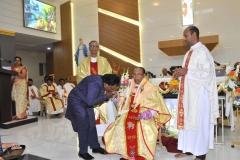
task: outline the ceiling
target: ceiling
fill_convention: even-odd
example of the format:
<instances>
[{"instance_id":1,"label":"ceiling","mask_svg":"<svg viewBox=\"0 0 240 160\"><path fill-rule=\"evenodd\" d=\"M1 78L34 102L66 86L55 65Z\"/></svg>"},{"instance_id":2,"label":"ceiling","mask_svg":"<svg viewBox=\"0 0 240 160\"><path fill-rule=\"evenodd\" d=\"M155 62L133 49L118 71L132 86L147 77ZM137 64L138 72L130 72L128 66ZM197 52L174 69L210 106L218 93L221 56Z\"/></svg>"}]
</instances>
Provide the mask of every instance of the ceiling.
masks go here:
<instances>
[{"instance_id":1,"label":"ceiling","mask_svg":"<svg viewBox=\"0 0 240 160\"><path fill-rule=\"evenodd\" d=\"M33 52L44 53L48 53L52 52L53 44L54 42L58 42L56 40L42 37L34 36L25 34L17 33L16 32L15 39L16 45L15 43L16 50L25 51ZM70 0L48 0L48 3L58 4L60 5ZM46 48L50 47L51 49L49 50Z\"/></svg>"},{"instance_id":2,"label":"ceiling","mask_svg":"<svg viewBox=\"0 0 240 160\"><path fill-rule=\"evenodd\" d=\"M18 33L16 33L15 38L16 45L15 43L16 50L25 51L33 52L44 53L49 53L53 51L52 49L53 47L53 43L58 41L52 39L46 38L35 36L29 35ZM49 50L46 48L50 47L51 49Z\"/></svg>"}]
</instances>

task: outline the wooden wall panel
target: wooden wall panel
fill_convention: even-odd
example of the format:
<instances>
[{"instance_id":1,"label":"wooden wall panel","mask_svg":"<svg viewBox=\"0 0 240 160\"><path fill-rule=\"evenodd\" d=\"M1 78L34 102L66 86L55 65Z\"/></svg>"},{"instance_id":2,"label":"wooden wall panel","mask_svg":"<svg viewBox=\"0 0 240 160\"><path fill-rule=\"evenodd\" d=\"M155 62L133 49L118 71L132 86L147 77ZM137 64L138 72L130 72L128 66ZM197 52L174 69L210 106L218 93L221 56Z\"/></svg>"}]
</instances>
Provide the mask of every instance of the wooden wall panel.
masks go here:
<instances>
[{"instance_id":1,"label":"wooden wall panel","mask_svg":"<svg viewBox=\"0 0 240 160\"><path fill-rule=\"evenodd\" d=\"M128 67L129 69L129 75L131 79L132 77L133 70L136 66L133 65L114 56L111 55L102 50L100 50L101 56L102 56L108 59L108 61L111 65L113 68L113 63L114 61L117 65L117 67L120 65L119 75L123 73L125 67L125 71Z\"/></svg>"},{"instance_id":2,"label":"wooden wall panel","mask_svg":"<svg viewBox=\"0 0 240 160\"><path fill-rule=\"evenodd\" d=\"M98 0L98 6L99 8L107 10L117 14L119 14L126 17L130 18L134 20L139 21L138 8L138 0Z\"/></svg>"},{"instance_id":3,"label":"wooden wall panel","mask_svg":"<svg viewBox=\"0 0 240 160\"><path fill-rule=\"evenodd\" d=\"M129 23L109 16L101 13L98 13L99 19L99 41L100 45L101 45L121 54L129 58L138 62L140 62L140 50L139 27L135 25Z\"/></svg>"},{"instance_id":4,"label":"wooden wall panel","mask_svg":"<svg viewBox=\"0 0 240 160\"><path fill-rule=\"evenodd\" d=\"M73 74L73 70L72 63L73 63L72 58L73 60L72 53L72 32L71 13L71 9L70 2L66 2L60 6L61 16L61 29L62 41L54 43L53 48L53 62L54 74L56 83L58 83L58 81L60 78L64 78Z\"/></svg>"},{"instance_id":5,"label":"wooden wall panel","mask_svg":"<svg viewBox=\"0 0 240 160\"><path fill-rule=\"evenodd\" d=\"M46 75L53 74L54 73L53 58L53 52L51 53L46 53Z\"/></svg>"}]
</instances>

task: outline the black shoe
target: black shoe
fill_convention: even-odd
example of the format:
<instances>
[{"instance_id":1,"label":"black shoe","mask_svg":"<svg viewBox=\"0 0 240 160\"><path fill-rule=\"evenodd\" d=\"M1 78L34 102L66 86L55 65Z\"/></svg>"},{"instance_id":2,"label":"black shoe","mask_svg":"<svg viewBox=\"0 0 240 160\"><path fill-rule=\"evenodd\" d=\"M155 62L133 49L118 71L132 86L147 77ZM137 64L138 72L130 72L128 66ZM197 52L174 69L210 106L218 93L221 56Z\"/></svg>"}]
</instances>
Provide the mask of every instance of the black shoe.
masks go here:
<instances>
[{"instance_id":1,"label":"black shoe","mask_svg":"<svg viewBox=\"0 0 240 160\"><path fill-rule=\"evenodd\" d=\"M120 160L126 160L124 158L120 158Z\"/></svg>"},{"instance_id":2,"label":"black shoe","mask_svg":"<svg viewBox=\"0 0 240 160\"><path fill-rule=\"evenodd\" d=\"M102 141L105 146L105 144L104 137L102 137Z\"/></svg>"},{"instance_id":3,"label":"black shoe","mask_svg":"<svg viewBox=\"0 0 240 160\"><path fill-rule=\"evenodd\" d=\"M107 154L107 153L103 148L99 147L100 148L93 148L92 151L94 153Z\"/></svg>"},{"instance_id":4,"label":"black shoe","mask_svg":"<svg viewBox=\"0 0 240 160\"><path fill-rule=\"evenodd\" d=\"M78 153L79 157L84 158L82 159L89 160L93 159L95 158L88 153L84 154L79 153L79 155Z\"/></svg>"}]
</instances>

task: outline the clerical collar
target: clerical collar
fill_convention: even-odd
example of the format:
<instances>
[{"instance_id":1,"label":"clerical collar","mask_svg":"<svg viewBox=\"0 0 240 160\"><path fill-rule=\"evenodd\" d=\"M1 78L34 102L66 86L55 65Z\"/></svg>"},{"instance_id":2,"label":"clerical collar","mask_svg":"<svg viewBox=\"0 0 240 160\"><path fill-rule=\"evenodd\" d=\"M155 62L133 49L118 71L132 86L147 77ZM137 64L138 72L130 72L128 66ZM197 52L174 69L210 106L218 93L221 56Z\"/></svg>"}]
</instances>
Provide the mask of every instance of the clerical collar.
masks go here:
<instances>
[{"instance_id":1,"label":"clerical collar","mask_svg":"<svg viewBox=\"0 0 240 160\"><path fill-rule=\"evenodd\" d=\"M97 57L91 57L91 62L97 62Z\"/></svg>"},{"instance_id":2,"label":"clerical collar","mask_svg":"<svg viewBox=\"0 0 240 160\"><path fill-rule=\"evenodd\" d=\"M199 41L199 42L192 46L191 45L191 49L189 50L193 50L203 44Z\"/></svg>"}]
</instances>

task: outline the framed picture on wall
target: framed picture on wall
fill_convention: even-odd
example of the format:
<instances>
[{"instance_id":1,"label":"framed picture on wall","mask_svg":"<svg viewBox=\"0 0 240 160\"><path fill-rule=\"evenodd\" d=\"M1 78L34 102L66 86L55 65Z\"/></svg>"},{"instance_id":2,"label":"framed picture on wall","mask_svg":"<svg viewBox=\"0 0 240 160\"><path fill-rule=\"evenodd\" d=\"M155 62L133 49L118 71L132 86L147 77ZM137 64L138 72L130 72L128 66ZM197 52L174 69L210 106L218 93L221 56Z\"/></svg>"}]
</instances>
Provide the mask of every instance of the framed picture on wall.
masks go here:
<instances>
[{"instance_id":1,"label":"framed picture on wall","mask_svg":"<svg viewBox=\"0 0 240 160\"><path fill-rule=\"evenodd\" d=\"M194 13L193 4L193 0L181 0L181 6L182 10L181 8L182 25L185 26L193 25L194 23Z\"/></svg>"},{"instance_id":2,"label":"framed picture on wall","mask_svg":"<svg viewBox=\"0 0 240 160\"><path fill-rule=\"evenodd\" d=\"M38 0L23 0L24 26L30 28L44 31L54 33L56 33L56 29L57 25L56 20L56 7L52 5L47 4Z\"/></svg>"}]
</instances>

